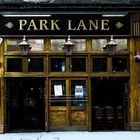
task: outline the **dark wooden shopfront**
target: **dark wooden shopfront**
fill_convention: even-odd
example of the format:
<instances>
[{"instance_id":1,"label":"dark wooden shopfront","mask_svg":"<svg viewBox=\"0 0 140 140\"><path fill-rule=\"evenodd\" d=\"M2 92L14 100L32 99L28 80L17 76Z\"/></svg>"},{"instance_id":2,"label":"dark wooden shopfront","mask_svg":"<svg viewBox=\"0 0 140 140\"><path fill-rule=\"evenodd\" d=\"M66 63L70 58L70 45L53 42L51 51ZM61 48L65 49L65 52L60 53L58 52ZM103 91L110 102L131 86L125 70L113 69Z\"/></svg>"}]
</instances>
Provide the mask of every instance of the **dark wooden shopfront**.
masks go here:
<instances>
[{"instance_id":1,"label":"dark wooden shopfront","mask_svg":"<svg viewBox=\"0 0 140 140\"><path fill-rule=\"evenodd\" d=\"M5 66L5 72L4 76L5 82L6 106L6 112L7 116L6 121L7 131L42 131L79 130L94 130L92 131L101 130L123 130L128 129L128 108L129 102L128 98L129 94L129 46L128 39L115 39L120 45L118 52L115 55L111 56L102 50L102 46L106 41L106 39L98 39L80 38L72 39L78 47L75 47L72 55L66 55L62 48L62 45L65 41L65 39L59 39L30 39L28 40L34 44L32 49L41 49L36 51L31 50L27 56L22 56L20 51L16 45L17 39L7 39L6 42L7 49L4 54ZM41 50L45 48L51 51L49 53ZM99 112L100 108L104 112ZM106 115L108 110L110 114Z\"/></svg>"},{"instance_id":2,"label":"dark wooden shopfront","mask_svg":"<svg viewBox=\"0 0 140 140\"><path fill-rule=\"evenodd\" d=\"M23 16L13 14L9 15L4 13L1 17L1 24L0 33L2 36L2 41L0 49L0 71L1 81L0 115L0 132L17 132L48 131L102 131L135 130L139 130L140 115L139 110L139 85L140 79L138 75L139 71L139 64L135 61L134 57L140 50L139 45L140 41L138 32L140 20L138 14L131 14L128 12L116 12L112 11L111 16L107 13L102 11L96 13L92 11L89 15L86 11L83 15L77 11L74 15L72 11L64 11L63 14L61 10L56 14L52 12L48 12L41 16L35 14L32 16L29 11ZM117 45L115 54L109 54L106 49L106 44L109 42L112 35ZM31 47L31 48L26 56L23 52L23 48L19 47L19 43L22 41L24 34ZM67 40L68 36L69 36L74 45L71 56L66 51L63 46Z\"/></svg>"}]
</instances>

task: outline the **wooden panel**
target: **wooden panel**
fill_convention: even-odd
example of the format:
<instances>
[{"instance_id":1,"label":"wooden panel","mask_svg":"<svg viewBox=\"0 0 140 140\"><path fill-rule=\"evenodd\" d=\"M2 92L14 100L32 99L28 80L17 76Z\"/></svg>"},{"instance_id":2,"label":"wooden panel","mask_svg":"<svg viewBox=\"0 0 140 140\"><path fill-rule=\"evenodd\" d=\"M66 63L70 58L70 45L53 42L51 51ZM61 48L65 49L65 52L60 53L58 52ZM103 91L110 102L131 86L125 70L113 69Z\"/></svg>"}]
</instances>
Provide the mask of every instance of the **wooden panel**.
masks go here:
<instances>
[{"instance_id":1,"label":"wooden panel","mask_svg":"<svg viewBox=\"0 0 140 140\"><path fill-rule=\"evenodd\" d=\"M135 101L135 120L138 122L140 122L140 97L136 96Z\"/></svg>"},{"instance_id":2,"label":"wooden panel","mask_svg":"<svg viewBox=\"0 0 140 140\"><path fill-rule=\"evenodd\" d=\"M50 106L50 110L53 111L65 111L66 110L66 106Z\"/></svg>"},{"instance_id":3,"label":"wooden panel","mask_svg":"<svg viewBox=\"0 0 140 140\"><path fill-rule=\"evenodd\" d=\"M66 107L64 106L51 106L50 109L50 125L51 127L60 126L65 126L66 124Z\"/></svg>"},{"instance_id":4,"label":"wooden panel","mask_svg":"<svg viewBox=\"0 0 140 140\"><path fill-rule=\"evenodd\" d=\"M71 123L72 125L77 124L81 125L82 123L83 125L86 124L86 111L71 111Z\"/></svg>"},{"instance_id":5,"label":"wooden panel","mask_svg":"<svg viewBox=\"0 0 140 140\"><path fill-rule=\"evenodd\" d=\"M51 111L50 114L50 125L53 126L59 126L66 125L66 111Z\"/></svg>"}]
</instances>

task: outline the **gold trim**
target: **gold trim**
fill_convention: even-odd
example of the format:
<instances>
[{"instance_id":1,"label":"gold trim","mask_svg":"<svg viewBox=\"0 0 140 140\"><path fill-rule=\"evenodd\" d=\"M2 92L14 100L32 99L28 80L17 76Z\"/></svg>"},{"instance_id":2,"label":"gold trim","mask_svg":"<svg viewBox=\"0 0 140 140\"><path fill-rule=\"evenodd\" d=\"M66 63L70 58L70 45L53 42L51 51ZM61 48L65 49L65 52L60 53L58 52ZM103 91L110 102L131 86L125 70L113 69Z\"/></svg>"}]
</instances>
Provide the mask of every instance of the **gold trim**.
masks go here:
<instances>
[{"instance_id":1,"label":"gold trim","mask_svg":"<svg viewBox=\"0 0 140 140\"><path fill-rule=\"evenodd\" d=\"M116 25L117 28L119 29L123 27L125 25L123 23L119 22L117 22Z\"/></svg>"},{"instance_id":2,"label":"gold trim","mask_svg":"<svg viewBox=\"0 0 140 140\"><path fill-rule=\"evenodd\" d=\"M14 27L12 26L14 26L12 22L9 22L5 24L6 27L10 29Z\"/></svg>"}]
</instances>

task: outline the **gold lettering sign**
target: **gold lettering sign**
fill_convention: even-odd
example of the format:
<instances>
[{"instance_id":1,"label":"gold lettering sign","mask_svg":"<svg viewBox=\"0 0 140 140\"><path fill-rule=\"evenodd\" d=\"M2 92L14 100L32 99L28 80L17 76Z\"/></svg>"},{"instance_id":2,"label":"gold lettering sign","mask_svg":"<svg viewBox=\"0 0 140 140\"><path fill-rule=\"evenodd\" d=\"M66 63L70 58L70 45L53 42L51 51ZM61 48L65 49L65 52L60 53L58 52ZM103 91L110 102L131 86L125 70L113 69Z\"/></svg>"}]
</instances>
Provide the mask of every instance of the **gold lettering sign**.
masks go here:
<instances>
[{"instance_id":1,"label":"gold lettering sign","mask_svg":"<svg viewBox=\"0 0 140 140\"><path fill-rule=\"evenodd\" d=\"M38 20L39 24L33 19L32 19L28 21L24 19L20 19L19 22L19 30L23 30L21 31L26 30L31 31L40 30L38 31L45 30L60 30L60 28L58 24L59 20L48 20L44 19Z\"/></svg>"},{"instance_id":2,"label":"gold lettering sign","mask_svg":"<svg viewBox=\"0 0 140 140\"><path fill-rule=\"evenodd\" d=\"M107 19L105 20L101 20L101 30L109 30L109 20Z\"/></svg>"},{"instance_id":3,"label":"gold lettering sign","mask_svg":"<svg viewBox=\"0 0 140 140\"><path fill-rule=\"evenodd\" d=\"M64 28L60 26L63 21L57 20L59 19L54 19L48 20L44 19L36 20L32 19L27 21L26 19L20 19L19 22L19 30L24 31L36 31L36 30L40 31L47 30L53 31L57 30L55 31L61 30L61 28ZM68 24L64 26L68 28L65 30L72 31L86 31L90 30L90 31L94 30L92 31L101 30L107 30L111 29L109 27L109 20L107 19L95 20L91 20L91 19L84 21L86 20L82 19L77 21L76 22L72 20L66 20L68 21L63 23Z\"/></svg>"}]
</instances>

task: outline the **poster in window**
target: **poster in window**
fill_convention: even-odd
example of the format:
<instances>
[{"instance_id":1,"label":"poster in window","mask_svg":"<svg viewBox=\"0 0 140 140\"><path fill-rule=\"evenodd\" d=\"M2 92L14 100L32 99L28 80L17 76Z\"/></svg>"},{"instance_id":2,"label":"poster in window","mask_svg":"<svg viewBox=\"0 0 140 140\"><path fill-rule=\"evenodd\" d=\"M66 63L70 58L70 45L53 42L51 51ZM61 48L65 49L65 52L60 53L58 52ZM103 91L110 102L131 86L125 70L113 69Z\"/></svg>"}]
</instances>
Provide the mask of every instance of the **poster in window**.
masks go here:
<instances>
[{"instance_id":1,"label":"poster in window","mask_svg":"<svg viewBox=\"0 0 140 140\"><path fill-rule=\"evenodd\" d=\"M76 85L75 88L75 97L83 97L84 91L83 90L83 86L79 85Z\"/></svg>"},{"instance_id":2,"label":"poster in window","mask_svg":"<svg viewBox=\"0 0 140 140\"><path fill-rule=\"evenodd\" d=\"M62 85L54 85L54 95L57 96L63 96Z\"/></svg>"}]
</instances>

